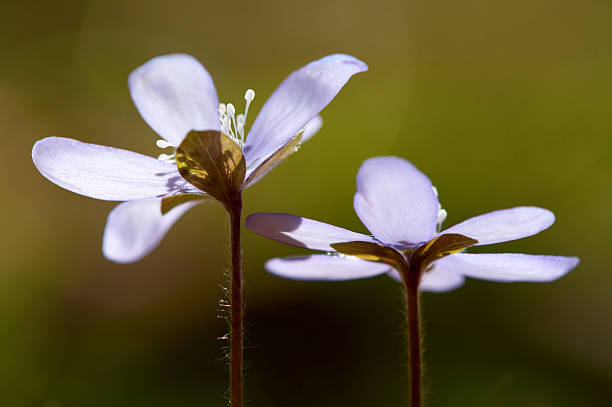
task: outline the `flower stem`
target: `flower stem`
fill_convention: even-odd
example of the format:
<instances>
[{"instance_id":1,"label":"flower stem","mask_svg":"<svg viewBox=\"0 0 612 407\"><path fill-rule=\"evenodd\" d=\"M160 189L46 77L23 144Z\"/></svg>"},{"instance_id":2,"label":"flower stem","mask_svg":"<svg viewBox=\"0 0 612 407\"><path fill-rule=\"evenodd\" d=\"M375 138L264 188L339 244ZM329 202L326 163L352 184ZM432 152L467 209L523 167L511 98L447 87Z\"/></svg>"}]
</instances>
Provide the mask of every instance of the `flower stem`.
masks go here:
<instances>
[{"instance_id":1,"label":"flower stem","mask_svg":"<svg viewBox=\"0 0 612 407\"><path fill-rule=\"evenodd\" d=\"M238 193L228 208L231 238L231 308L230 339L231 343L230 350L230 407L242 407L243 403L243 304L242 291L243 287L242 276L241 222L242 206L242 200L241 193Z\"/></svg>"},{"instance_id":2,"label":"flower stem","mask_svg":"<svg viewBox=\"0 0 612 407\"><path fill-rule=\"evenodd\" d=\"M403 278L405 286L406 310L406 316L408 332L409 357L410 371L410 407L422 407L422 353L421 344L420 321L419 290L418 291L419 279L418 274L413 272L405 272Z\"/></svg>"}]
</instances>

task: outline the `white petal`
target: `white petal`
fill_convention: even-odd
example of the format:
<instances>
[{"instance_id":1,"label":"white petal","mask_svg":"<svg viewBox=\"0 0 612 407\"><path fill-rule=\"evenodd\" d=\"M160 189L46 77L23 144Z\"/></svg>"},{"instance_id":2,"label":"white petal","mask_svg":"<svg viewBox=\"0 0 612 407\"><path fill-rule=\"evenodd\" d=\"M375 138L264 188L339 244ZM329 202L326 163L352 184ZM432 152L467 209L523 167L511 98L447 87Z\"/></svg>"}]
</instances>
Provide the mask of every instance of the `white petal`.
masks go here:
<instances>
[{"instance_id":1,"label":"white petal","mask_svg":"<svg viewBox=\"0 0 612 407\"><path fill-rule=\"evenodd\" d=\"M324 255L312 255L308 256L283 258L275 258L270 260L265 263L265 267L267 271L278 276L290 279L309 281L342 281L372 277L389 271L390 267L381 263L370 262L351 257L344 257Z\"/></svg>"},{"instance_id":2,"label":"white petal","mask_svg":"<svg viewBox=\"0 0 612 407\"><path fill-rule=\"evenodd\" d=\"M456 273L449 272L442 269L438 269L434 266L433 268L423 274L419 287L420 291L435 292L446 292L457 289L463 285L465 280L464 277Z\"/></svg>"},{"instance_id":3,"label":"white petal","mask_svg":"<svg viewBox=\"0 0 612 407\"><path fill-rule=\"evenodd\" d=\"M339 54L327 56L311 63L297 70L287 77L264 104L249 133L243 150L248 167L257 166L273 153L286 144L320 112L324 107L328 105L353 74L367 70L367 66L361 61L351 56Z\"/></svg>"},{"instance_id":4,"label":"white petal","mask_svg":"<svg viewBox=\"0 0 612 407\"><path fill-rule=\"evenodd\" d=\"M214 84L209 74L199 61L190 55L180 54L173 54L154 58L132 72L129 78L128 85L135 105L143 118L155 132L177 147L190 130L220 130L218 111L218 100Z\"/></svg>"},{"instance_id":5,"label":"white petal","mask_svg":"<svg viewBox=\"0 0 612 407\"><path fill-rule=\"evenodd\" d=\"M323 122L321 116L317 115L311 120L307 123L304 129L304 132L302 136L301 143L303 143L311 138L319 131L322 126Z\"/></svg>"},{"instance_id":6,"label":"white petal","mask_svg":"<svg viewBox=\"0 0 612 407\"><path fill-rule=\"evenodd\" d=\"M162 216L161 211L161 199L146 200L127 202L120 204L111 211L108 217L103 238L103 254L110 260L120 263L130 263L140 260L155 248L160 242L172 225L189 209L200 202L187 202L177 206Z\"/></svg>"},{"instance_id":7,"label":"white petal","mask_svg":"<svg viewBox=\"0 0 612 407\"><path fill-rule=\"evenodd\" d=\"M298 147L306 141L312 137L318 132L322 125L322 120L320 116L317 116L308 123L304 129L300 143ZM245 187L250 187L256 183L279 164L283 161L282 160L275 163L260 173L257 177L253 179L248 182ZM254 171L260 167L261 163L256 166L252 165L247 168L245 179L248 180L251 175Z\"/></svg>"},{"instance_id":8,"label":"white petal","mask_svg":"<svg viewBox=\"0 0 612 407\"><path fill-rule=\"evenodd\" d=\"M32 157L35 165L41 174L57 185L76 193L98 199L119 201L151 198L178 192L200 192L194 187L185 181L180 175L175 164L169 164L157 159L125 150L81 142L72 139L53 137L49 137L35 143L32 152Z\"/></svg>"},{"instance_id":9,"label":"white petal","mask_svg":"<svg viewBox=\"0 0 612 407\"><path fill-rule=\"evenodd\" d=\"M258 213L247 216L245 224L248 229L267 238L281 242L289 245L317 250L328 251L335 251L329 244L356 241L374 241L371 237L328 224L309 219L282 213Z\"/></svg>"},{"instance_id":10,"label":"white petal","mask_svg":"<svg viewBox=\"0 0 612 407\"><path fill-rule=\"evenodd\" d=\"M434 267L447 271L478 279L501 282L548 282L556 280L570 271L579 263L579 259L575 257L517 254L512 253L490 254L475 254L459 253L444 257L434 263Z\"/></svg>"},{"instance_id":11,"label":"white petal","mask_svg":"<svg viewBox=\"0 0 612 407\"><path fill-rule=\"evenodd\" d=\"M433 237L437 223L438 207L438 201L429 178L408 161L398 157L375 157L365 161L359 170L357 177L357 191L354 197L354 207L357 214L363 223L374 236L384 243L405 246L411 246L428 241Z\"/></svg>"},{"instance_id":12,"label":"white petal","mask_svg":"<svg viewBox=\"0 0 612 407\"><path fill-rule=\"evenodd\" d=\"M535 207L515 207L515 208L500 210L488 213L468 219L442 232L441 234L454 233L460 234L478 240L478 245L483 245L497 243L524 238L536 234L549 227L554 223L555 217L553 213L546 209Z\"/></svg>"},{"instance_id":13,"label":"white petal","mask_svg":"<svg viewBox=\"0 0 612 407\"><path fill-rule=\"evenodd\" d=\"M447 270L439 269L435 268L425 272L421 279L419 287L419 291L441 293L451 291L456 289L463 285L465 280L464 277L459 274L446 271ZM402 282L401 278L399 274L396 270L391 270L388 275L397 281Z\"/></svg>"}]
</instances>

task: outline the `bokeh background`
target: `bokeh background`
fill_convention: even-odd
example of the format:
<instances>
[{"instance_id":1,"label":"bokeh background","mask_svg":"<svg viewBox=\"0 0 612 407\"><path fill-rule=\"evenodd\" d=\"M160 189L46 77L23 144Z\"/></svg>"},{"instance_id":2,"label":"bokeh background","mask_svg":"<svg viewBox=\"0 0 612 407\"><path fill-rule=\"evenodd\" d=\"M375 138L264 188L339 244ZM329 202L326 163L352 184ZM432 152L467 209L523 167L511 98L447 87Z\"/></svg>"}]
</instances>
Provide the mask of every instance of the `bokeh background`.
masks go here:
<instances>
[{"instance_id":1,"label":"bokeh background","mask_svg":"<svg viewBox=\"0 0 612 407\"><path fill-rule=\"evenodd\" d=\"M331 222L358 231L365 231L352 209L355 174L361 162L370 156L395 154L409 159L431 177L449 214L447 225L487 211L525 204L550 208L558 215L556 225L536 237L478 250L575 255L583 259L578 269L552 284L499 284L472 280L454 293L424 295L427 406L612 406L612 271L609 258L612 209L612 3L603 0L433 1L385 1L315 0L303 3L277 0L240 1L26 0L3 3L0 15L0 129L2 197L0 207L0 405L12 407L217 406L226 405L225 323L218 313L227 262L227 222L221 206L210 202L191 211L178 222L155 252L135 265L117 265L104 259L100 249L105 217L115 204L77 196L50 183L35 170L29 154L35 140L48 136L68 137L157 155L156 136L138 115L126 87L127 74L153 56L186 51L202 61L214 77L221 101L240 103L248 86L257 91L253 113L291 70L329 53L348 52L367 62L371 71L355 76L323 113L324 126L320 133L246 194L246 212L282 211ZM304 252L260 238L245 230L248 335L246 395L250 406L406 406L407 394L400 286L387 277L343 283L299 283L267 275L261 266L267 258Z\"/></svg>"}]
</instances>

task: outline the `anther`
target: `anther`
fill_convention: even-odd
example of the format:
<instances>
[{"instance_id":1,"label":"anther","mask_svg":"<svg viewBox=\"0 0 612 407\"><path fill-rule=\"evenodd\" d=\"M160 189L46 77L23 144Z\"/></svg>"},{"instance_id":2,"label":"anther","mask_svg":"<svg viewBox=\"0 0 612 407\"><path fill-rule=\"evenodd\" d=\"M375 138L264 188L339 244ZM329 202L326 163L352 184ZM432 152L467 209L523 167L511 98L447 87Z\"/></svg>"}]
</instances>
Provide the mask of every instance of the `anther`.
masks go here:
<instances>
[{"instance_id":1,"label":"anther","mask_svg":"<svg viewBox=\"0 0 612 407\"><path fill-rule=\"evenodd\" d=\"M160 154L158 157L158 159L167 163L173 164L176 162L174 153L173 155L164 154Z\"/></svg>"},{"instance_id":2,"label":"anther","mask_svg":"<svg viewBox=\"0 0 612 407\"><path fill-rule=\"evenodd\" d=\"M246 122L246 117L248 114L249 107L251 103L254 99L255 95L255 93L252 89L248 89L245 93L245 95L244 97L246 102L245 107L245 120Z\"/></svg>"},{"instance_id":3,"label":"anther","mask_svg":"<svg viewBox=\"0 0 612 407\"><path fill-rule=\"evenodd\" d=\"M247 89L247 90L244 97L247 103L249 103L254 99L255 95L255 94L254 90L250 89Z\"/></svg>"},{"instance_id":4,"label":"anther","mask_svg":"<svg viewBox=\"0 0 612 407\"><path fill-rule=\"evenodd\" d=\"M440 209L438 213L437 221L438 227L441 227L442 223L446 220L447 216L447 211L443 209Z\"/></svg>"},{"instance_id":5,"label":"anther","mask_svg":"<svg viewBox=\"0 0 612 407\"><path fill-rule=\"evenodd\" d=\"M159 140L157 140L156 143L157 147L164 149L169 147L173 147L175 146L165 140L161 139Z\"/></svg>"},{"instance_id":6,"label":"anther","mask_svg":"<svg viewBox=\"0 0 612 407\"><path fill-rule=\"evenodd\" d=\"M245 132L245 128L249 106L255 96L255 92L251 89L248 89L245 93L244 97L246 101L245 110L244 114L240 114L236 115L236 111L235 106L231 103L223 104L225 103L220 103L218 108L219 118L221 125L221 131L232 139L237 144L242 148L244 145L246 136Z\"/></svg>"}]
</instances>

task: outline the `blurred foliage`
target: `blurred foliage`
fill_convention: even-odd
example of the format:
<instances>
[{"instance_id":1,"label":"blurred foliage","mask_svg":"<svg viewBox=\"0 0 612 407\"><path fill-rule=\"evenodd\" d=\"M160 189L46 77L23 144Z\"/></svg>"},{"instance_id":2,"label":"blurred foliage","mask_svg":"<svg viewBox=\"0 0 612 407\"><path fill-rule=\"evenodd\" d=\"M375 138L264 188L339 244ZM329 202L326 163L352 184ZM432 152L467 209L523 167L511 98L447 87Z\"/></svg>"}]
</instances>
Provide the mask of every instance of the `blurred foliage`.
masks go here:
<instances>
[{"instance_id":1,"label":"blurred foliage","mask_svg":"<svg viewBox=\"0 0 612 407\"><path fill-rule=\"evenodd\" d=\"M223 357L225 322L216 315L227 262L227 228L224 210L215 202L205 203L183 217L153 254L135 265L116 265L102 258L100 249L105 217L114 204L81 197L56 187L36 172L29 155L34 141L52 134L156 155L155 136L132 106L126 84L128 73L151 57L172 52L188 52L202 61L213 76L222 101L239 101L247 87L257 91L253 113L290 71L333 51L353 54L368 63L371 71L356 76L323 113L323 130L246 194L246 212L284 211L334 223L358 231L365 231L352 210L354 178L361 162L370 156L394 154L411 160L432 179L449 214L448 225L482 212L524 204L551 208L557 215L556 225L538 236L481 250L577 255L583 260L578 269L553 284L497 284L471 280L456 293L424 295L428 406L608 406L612 404L612 303L609 258L612 223L612 104L611 3L606 1L548 0L501 2L470 0L461 2L316 0L304 3L271 0L240 2L97 0L22 1L5 3L0 18L0 145L3 150L0 258L0 393L5 406L224 406L226 373ZM266 274L261 265L269 257L303 253L245 232L249 335L247 393L251 406L388 406L405 404L407 395L399 284L385 277L338 284L292 282Z\"/></svg>"}]
</instances>

